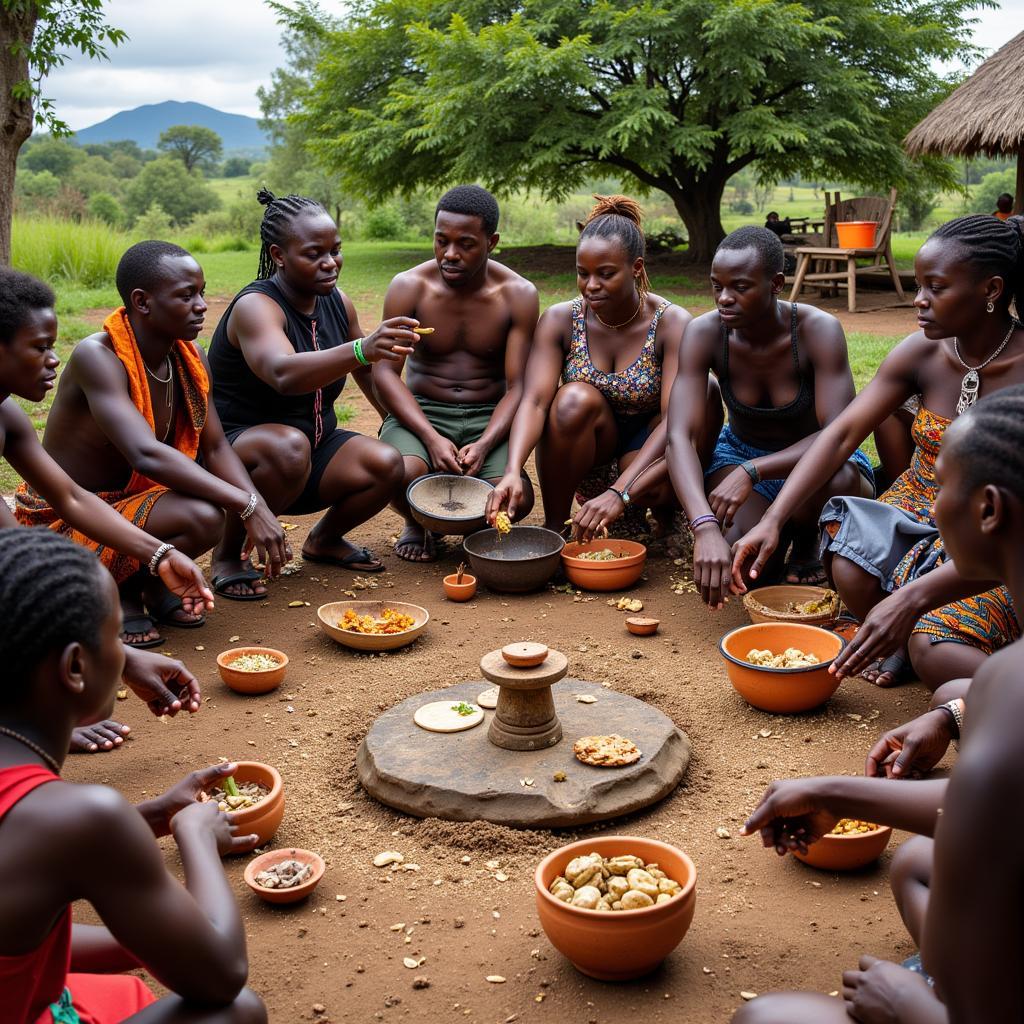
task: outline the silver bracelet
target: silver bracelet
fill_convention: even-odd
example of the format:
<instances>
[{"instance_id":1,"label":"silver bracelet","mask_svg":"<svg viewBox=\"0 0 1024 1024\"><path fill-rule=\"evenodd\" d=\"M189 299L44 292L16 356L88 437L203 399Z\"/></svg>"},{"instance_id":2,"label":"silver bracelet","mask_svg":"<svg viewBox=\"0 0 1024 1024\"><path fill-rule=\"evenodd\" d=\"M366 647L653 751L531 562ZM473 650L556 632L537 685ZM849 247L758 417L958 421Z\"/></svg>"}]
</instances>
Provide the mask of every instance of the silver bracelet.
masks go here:
<instances>
[{"instance_id":1,"label":"silver bracelet","mask_svg":"<svg viewBox=\"0 0 1024 1024\"><path fill-rule=\"evenodd\" d=\"M959 699L954 699L939 706L945 709L951 713L955 725L956 735L954 738L959 739L962 732L964 717L961 708L962 701Z\"/></svg>"},{"instance_id":2,"label":"silver bracelet","mask_svg":"<svg viewBox=\"0 0 1024 1024\"><path fill-rule=\"evenodd\" d=\"M173 544L168 543L162 543L155 551L148 564L148 571L151 576L157 576L159 564L166 554L175 549Z\"/></svg>"},{"instance_id":3,"label":"silver bracelet","mask_svg":"<svg viewBox=\"0 0 1024 1024\"><path fill-rule=\"evenodd\" d=\"M257 506L260 497L255 492L250 495L248 503L245 509L241 512L239 517L241 521L245 522L253 515Z\"/></svg>"}]
</instances>

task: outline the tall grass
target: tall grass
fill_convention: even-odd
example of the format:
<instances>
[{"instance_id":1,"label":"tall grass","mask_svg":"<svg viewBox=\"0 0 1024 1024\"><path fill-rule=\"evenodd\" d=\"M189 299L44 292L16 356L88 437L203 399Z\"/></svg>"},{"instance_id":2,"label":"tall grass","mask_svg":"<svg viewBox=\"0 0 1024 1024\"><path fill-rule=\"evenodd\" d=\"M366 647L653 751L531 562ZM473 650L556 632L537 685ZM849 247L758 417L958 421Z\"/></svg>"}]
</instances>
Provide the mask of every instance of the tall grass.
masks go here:
<instances>
[{"instance_id":1,"label":"tall grass","mask_svg":"<svg viewBox=\"0 0 1024 1024\"><path fill-rule=\"evenodd\" d=\"M52 283L71 282L84 287L102 287L112 282L118 261L133 239L101 222L87 221L78 222L47 216L14 218L12 236L12 266Z\"/></svg>"}]
</instances>

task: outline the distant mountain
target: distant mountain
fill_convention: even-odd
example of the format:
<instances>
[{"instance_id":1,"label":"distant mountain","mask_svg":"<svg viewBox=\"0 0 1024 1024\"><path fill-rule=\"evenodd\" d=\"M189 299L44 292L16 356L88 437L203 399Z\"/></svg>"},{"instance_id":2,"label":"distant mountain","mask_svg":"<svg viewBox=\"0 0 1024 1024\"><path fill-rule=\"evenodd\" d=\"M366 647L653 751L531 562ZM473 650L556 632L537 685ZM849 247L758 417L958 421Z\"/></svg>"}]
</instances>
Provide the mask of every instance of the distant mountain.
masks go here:
<instances>
[{"instance_id":1,"label":"distant mountain","mask_svg":"<svg viewBox=\"0 0 1024 1024\"><path fill-rule=\"evenodd\" d=\"M117 113L109 118L75 133L76 140L81 143L98 143L133 139L141 148L155 148L161 132L174 125L202 125L215 131L222 138L225 151L240 149L252 150L267 147L268 141L255 118L221 111L201 103L191 102L166 101L158 104L150 104Z\"/></svg>"}]
</instances>

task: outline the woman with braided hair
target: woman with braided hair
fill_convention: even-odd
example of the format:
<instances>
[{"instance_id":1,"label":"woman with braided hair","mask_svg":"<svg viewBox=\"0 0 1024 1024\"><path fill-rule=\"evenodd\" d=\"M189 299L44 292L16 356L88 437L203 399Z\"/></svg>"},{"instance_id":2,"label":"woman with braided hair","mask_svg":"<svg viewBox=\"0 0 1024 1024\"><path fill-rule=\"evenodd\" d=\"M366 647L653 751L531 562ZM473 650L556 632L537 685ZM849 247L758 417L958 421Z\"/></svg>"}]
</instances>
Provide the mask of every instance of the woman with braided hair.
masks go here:
<instances>
[{"instance_id":1,"label":"woman with braided hair","mask_svg":"<svg viewBox=\"0 0 1024 1024\"><path fill-rule=\"evenodd\" d=\"M857 635L836 661L833 671L841 676L859 673L881 686L894 685L914 672L933 691L948 680L971 677L986 657L1020 636L1021 626L1007 588L963 579L946 555L934 523L935 461L945 430L980 397L1024 381L1024 329L1010 310L1024 311L1024 235L1019 217L1006 222L982 215L958 218L938 228L916 254L918 330L896 346L883 362L874 378L840 416L826 428L802 458L760 523L733 546L732 585L743 590L741 573L750 561L749 576L756 578L779 543L779 527L868 434L913 395L922 396L913 429L916 448L909 468L880 499L833 498L821 516L823 561L845 604L863 621Z\"/></svg>"},{"instance_id":2,"label":"woman with braided hair","mask_svg":"<svg viewBox=\"0 0 1024 1024\"><path fill-rule=\"evenodd\" d=\"M336 287L342 263L340 235L334 221L317 201L297 195L277 197L263 188L256 197L264 207L258 277L236 296L217 326L209 350L214 400L228 439L275 513L299 515L328 510L306 539L301 553L305 561L331 564L361 573L383 571L383 563L366 548L353 546L344 536L379 512L395 495L403 479L403 461L392 446L338 427L334 406L350 373L380 412L373 393L369 365L382 359L401 360L418 340L416 319L392 317L364 338L352 301ZM236 550L240 542L235 524L228 524L219 552Z\"/></svg>"},{"instance_id":3,"label":"woman with braided hair","mask_svg":"<svg viewBox=\"0 0 1024 1024\"><path fill-rule=\"evenodd\" d=\"M561 532L583 481L614 462L619 470L609 486L588 501L582 496L573 524L578 537L586 541L621 517L631 503L651 510L665 529L677 505L665 462L667 404L678 365L680 341L691 314L651 291L644 262L645 246L640 205L623 195L600 196L582 228L575 256L579 298L551 306L539 320L526 370L523 398L512 424L505 475L487 500L490 520L504 507L513 518L525 499L522 469L535 446L546 528ZM708 437L712 446L722 420L716 387L707 403Z\"/></svg>"}]
</instances>

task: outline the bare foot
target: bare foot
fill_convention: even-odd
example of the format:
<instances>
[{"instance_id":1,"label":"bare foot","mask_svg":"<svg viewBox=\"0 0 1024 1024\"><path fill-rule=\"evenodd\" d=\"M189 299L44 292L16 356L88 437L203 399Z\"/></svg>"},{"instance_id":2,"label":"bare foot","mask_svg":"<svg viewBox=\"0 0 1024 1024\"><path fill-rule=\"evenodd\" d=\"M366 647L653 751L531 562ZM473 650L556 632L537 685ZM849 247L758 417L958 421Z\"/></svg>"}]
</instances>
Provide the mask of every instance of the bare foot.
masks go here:
<instances>
[{"instance_id":1,"label":"bare foot","mask_svg":"<svg viewBox=\"0 0 1024 1024\"><path fill-rule=\"evenodd\" d=\"M106 720L89 726L76 728L71 735L70 753L88 753L105 752L116 748L124 743L124 739L131 731L130 727L112 720Z\"/></svg>"},{"instance_id":2,"label":"bare foot","mask_svg":"<svg viewBox=\"0 0 1024 1024\"><path fill-rule=\"evenodd\" d=\"M434 540L431 533L415 523L407 523L395 545L395 552L402 559L413 562L431 562L436 560L436 554Z\"/></svg>"},{"instance_id":3,"label":"bare foot","mask_svg":"<svg viewBox=\"0 0 1024 1024\"><path fill-rule=\"evenodd\" d=\"M201 613L186 613L179 598L170 592L159 579L143 591L145 604L153 618L160 624L175 625L187 628L199 626L205 622L205 616Z\"/></svg>"}]
</instances>

